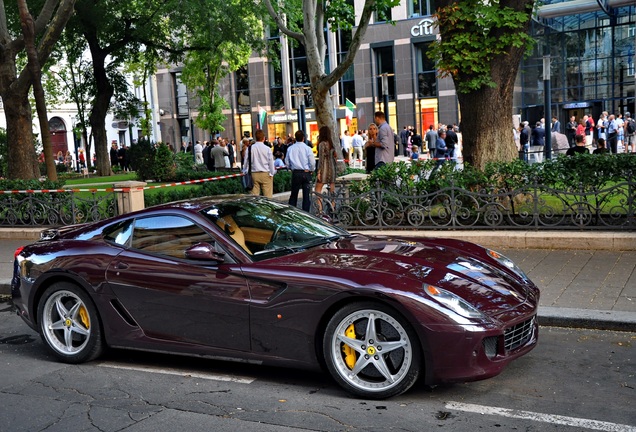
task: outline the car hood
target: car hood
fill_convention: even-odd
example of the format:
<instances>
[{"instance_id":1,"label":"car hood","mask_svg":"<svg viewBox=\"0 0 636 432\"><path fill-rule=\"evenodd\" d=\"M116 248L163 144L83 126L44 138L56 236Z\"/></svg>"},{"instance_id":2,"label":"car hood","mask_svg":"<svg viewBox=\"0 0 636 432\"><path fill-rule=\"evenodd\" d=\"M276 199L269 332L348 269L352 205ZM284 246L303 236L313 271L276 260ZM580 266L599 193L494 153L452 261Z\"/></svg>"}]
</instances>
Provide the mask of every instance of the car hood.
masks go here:
<instances>
[{"instance_id":1,"label":"car hood","mask_svg":"<svg viewBox=\"0 0 636 432\"><path fill-rule=\"evenodd\" d=\"M487 255L484 249L471 243L436 239L420 239L414 240L395 237L372 237L357 235L351 238L336 241L298 253L267 261L269 265L296 266L302 267L304 273L329 271L332 275L335 269L355 285L399 290L424 296L422 286L428 284L453 292L483 312L493 315L516 307L526 302L531 291L535 289L534 285Z\"/></svg>"}]
</instances>

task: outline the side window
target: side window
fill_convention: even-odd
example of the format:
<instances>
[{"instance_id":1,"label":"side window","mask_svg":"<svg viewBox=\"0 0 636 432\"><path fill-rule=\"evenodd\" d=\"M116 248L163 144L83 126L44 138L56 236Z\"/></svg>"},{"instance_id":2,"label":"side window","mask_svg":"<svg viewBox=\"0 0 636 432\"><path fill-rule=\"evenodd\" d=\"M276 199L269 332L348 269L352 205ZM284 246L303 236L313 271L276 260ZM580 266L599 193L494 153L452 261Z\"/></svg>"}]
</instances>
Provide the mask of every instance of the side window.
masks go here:
<instances>
[{"instance_id":1,"label":"side window","mask_svg":"<svg viewBox=\"0 0 636 432\"><path fill-rule=\"evenodd\" d=\"M132 233L133 219L130 219L107 228L103 233L103 238L108 242L114 243L123 247L129 246Z\"/></svg>"},{"instance_id":2,"label":"side window","mask_svg":"<svg viewBox=\"0 0 636 432\"><path fill-rule=\"evenodd\" d=\"M214 244L213 238L201 228L189 219L178 216L155 216L135 220L131 247L146 252L164 255L176 258L185 258L185 250L196 243L203 242L207 242Z\"/></svg>"}]
</instances>

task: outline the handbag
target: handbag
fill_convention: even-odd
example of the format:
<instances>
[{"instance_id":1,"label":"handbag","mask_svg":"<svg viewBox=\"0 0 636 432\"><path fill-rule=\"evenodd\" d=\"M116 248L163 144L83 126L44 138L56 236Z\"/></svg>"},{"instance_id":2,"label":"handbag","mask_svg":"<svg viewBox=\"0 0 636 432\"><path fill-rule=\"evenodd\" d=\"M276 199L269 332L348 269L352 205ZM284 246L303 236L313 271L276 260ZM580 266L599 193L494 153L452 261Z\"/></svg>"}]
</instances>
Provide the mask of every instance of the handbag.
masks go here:
<instances>
[{"instance_id":1,"label":"handbag","mask_svg":"<svg viewBox=\"0 0 636 432\"><path fill-rule=\"evenodd\" d=\"M242 184L243 187L245 191L250 191L252 190L254 186L253 181L251 174L251 147L252 146L248 147L248 173L243 175L241 178Z\"/></svg>"}]
</instances>

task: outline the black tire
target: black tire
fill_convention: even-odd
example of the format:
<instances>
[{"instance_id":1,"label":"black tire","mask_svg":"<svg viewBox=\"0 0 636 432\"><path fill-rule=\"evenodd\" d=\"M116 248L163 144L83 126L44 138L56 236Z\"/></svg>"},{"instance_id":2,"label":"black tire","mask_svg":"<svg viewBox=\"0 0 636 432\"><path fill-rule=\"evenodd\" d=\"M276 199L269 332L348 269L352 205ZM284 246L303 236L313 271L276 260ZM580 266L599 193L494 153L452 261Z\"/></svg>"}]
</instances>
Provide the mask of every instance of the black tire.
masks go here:
<instances>
[{"instance_id":1,"label":"black tire","mask_svg":"<svg viewBox=\"0 0 636 432\"><path fill-rule=\"evenodd\" d=\"M417 337L410 324L395 310L385 305L373 302L360 302L347 305L335 313L327 325L323 341L323 350L326 367L335 380L345 389L356 396L371 399L382 399L398 395L408 390L419 378L421 367L421 349Z\"/></svg>"},{"instance_id":2,"label":"black tire","mask_svg":"<svg viewBox=\"0 0 636 432\"><path fill-rule=\"evenodd\" d=\"M100 356L104 348L103 334L98 313L88 294L76 285L69 282L57 282L46 289L38 305L37 315L40 333L43 340L57 358L63 362L75 364L91 361Z\"/></svg>"}]
</instances>

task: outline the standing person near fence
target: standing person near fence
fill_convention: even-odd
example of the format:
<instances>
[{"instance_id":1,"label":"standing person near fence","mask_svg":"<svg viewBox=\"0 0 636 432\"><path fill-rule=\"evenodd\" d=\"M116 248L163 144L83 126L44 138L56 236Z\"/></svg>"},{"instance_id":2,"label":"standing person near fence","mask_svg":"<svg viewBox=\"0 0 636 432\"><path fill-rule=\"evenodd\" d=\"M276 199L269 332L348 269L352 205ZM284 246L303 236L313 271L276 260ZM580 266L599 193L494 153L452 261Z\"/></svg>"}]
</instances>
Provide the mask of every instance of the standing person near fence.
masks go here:
<instances>
[{"instance_id":1,"label":"standing person near fence","mask_svg":"<svg viewBox=\"0 0 636 432\"><path fill-rule=\"evenodd\" d=\"M304 132L299 130L295 134L296 141L287 148L287 153L285 159L285 164L292 172L291 187L291 191L288 204L297 207L298 193L302 188L303 199L302 197L302 209L309 212L311 203L310 197L312 176L315 169L315 160L311 148L305 144L305 136Z\"/></svg>"},{"instance_id":2,"label":"standing person near fence","mask_svg":"<svg viewBox=\"0 0 636 432\"><path fill-rule=\"evenodd\" d=\"M367 143L367 146L375 148L375 165L373 169L379 168L394 161L394 134L386 119L384 112L380 111L376 111L374 114L374 121L378 128L378 135L376 140L371 144ZM421 144L421 135L420 137L420 146ZM412 143L413 145L417 145L416 143Z\"/></svg>"},{"instance_id":3,"label":"standing person near fence","mask_svg":"<svg viewBox=\"0 0 636 432\"><path fill-rule=\"evenodd\" d=\"M243 173L248 176L248 166L251 165L251 174L254 185L250 192L253 195L261 195L261 191L264 196L269 198L273 197L273 178L276 172L272 149L264 144L265 134L263 130L257 129L254 135L256 141L249 146L250 150L251 160L248 165L248 161L243 161ZM248 156L246 151L246 158Z\"/></svg>"},{"instance_id":4,"label":"standing person near fence","mask_svg":"<svg viewBox=\"0 0 636 432\"><path fill-rule=\"evenodd\" d=\"M331 129L327 126L322 126L319 130L319 134L317 139L318 143L318 167L316 179L315 192L321 194L325 184L329 185L329 189L332 194L335 190L336 164L338 156L333 143Z\"/></svg>"}]
</instances>

